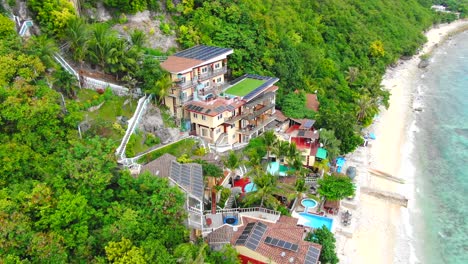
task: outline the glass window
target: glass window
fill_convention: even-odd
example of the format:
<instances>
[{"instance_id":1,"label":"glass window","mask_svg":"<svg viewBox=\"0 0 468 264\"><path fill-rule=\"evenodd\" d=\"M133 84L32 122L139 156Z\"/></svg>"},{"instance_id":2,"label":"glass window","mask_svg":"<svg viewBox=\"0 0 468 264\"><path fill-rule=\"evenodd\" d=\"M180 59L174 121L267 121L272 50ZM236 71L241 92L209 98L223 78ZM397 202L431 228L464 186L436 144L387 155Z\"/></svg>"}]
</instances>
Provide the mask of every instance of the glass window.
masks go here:
<instances>
[{"instance_id":1,"label":"glass window","mask_svg":"<svg viewBox=\"0 0 468 264\"><path fill-rule=\"evenodd\" d=\"M206 116L204 115L200 116L202 117L202 120L206 120Z\"/></svg>"},{"instance_id":2,"label":"glass window","mask_svg":"<svg viewBox=\"0 0 468 264\"><path fill-rule=\"evenodd\" d=\"M193 117L196 118L198 118L198 115L195 113L193 113Z\"/></svg>"}]
</instances>

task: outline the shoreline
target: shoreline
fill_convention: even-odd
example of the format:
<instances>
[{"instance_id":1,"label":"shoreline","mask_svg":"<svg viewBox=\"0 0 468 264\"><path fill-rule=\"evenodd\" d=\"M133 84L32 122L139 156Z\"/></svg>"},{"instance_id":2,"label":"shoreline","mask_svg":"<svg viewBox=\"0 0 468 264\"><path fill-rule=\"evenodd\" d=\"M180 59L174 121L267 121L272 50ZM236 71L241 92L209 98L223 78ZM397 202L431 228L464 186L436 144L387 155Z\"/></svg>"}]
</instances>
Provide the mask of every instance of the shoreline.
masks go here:
<instances>
[{"instance_id":1,"label":"shoreline","mask_svg":"<svg viewBox=\"0 0 468 264\"><path fill-rule=\"evenodd\" d=\"M419 94L415 81L422 71L418 67L421 55L430 54L441 44L448 40L453 35L468 30L468 20L464 19L447 24L437 25L426 32L427 42L422 47L420 52L409 60L400 60L396 66L387 69L382 81L382 85L391 92L389 109L384 109L380 112L379 117L367 130L375 133L377 139L369 142L368 147L360 147L353 153L347 157L347 166L355 166L359 170L355 181L359 187L365 187L403 194L410 199L407 209L393 203L364 194L360 194L357 189L359 199L357 208L354 212L355 227L353 237L349 238L339 234L336 237L337 253L342 263L419 263L413 243L409 211L415 207L414 195L413 174L414 170L408 158L412 150L412 132L414 128L413 100ZM368 172L368 168L377 169L406 180L406 184L401 184L373 176Z\"/></svg>"}]
</instances>

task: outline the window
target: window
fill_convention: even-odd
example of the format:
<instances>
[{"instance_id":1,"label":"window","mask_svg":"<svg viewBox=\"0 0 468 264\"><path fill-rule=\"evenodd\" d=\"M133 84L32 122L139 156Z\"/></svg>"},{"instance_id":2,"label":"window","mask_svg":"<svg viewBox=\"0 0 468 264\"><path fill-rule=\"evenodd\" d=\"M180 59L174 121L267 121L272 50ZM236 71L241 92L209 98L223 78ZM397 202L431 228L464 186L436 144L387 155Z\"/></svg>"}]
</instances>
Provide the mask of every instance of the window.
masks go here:
<instances>
[{"instance_id":1,"label":"window","mask_svg":"<svg viewBox=\"0 0 468 264\"><path fill-rule=\"evenodd\" d=\"M221 132L221 128L218 128L216 131L217 135L218 134Z\"/></svg>"},{"instance_id":2,"label":"window","mask_svg":"<svg viewBox=\"0 0 468 264\"><path fill-rule=\"evenodd\" d=\"M236 116L236 110L234 110L233 109L232 114L233 117Z\"/></svg>"},{"instance_id":3,"label":"window","mask_svg":"<svg viewBox=\"0 0 468 264\"><path fill-rule=\"evenodd\" d=\"M194 113L193 112L193 117L196 118L198 118L198 114Z\"/></svg>"},{"instance_id":4,"label":"window","mask_svg":"<svg viewBox=\"0 0 468 264\"><path fill-rule=\"evenodd\" d=\"M232 139L235 139L235 136L237 135L233 134L232 137Z\"/></svg>"},{"instance_id":5,"label":"window","mask_svg":"<svg viewBox=\"0 0 468 264\"><path fill-rule=\"evenodd\" d=\"M210 82L209 81L205 83L204 87L209 87L210 86Z\"/></svg>"},{"instance_id":6,"label":"window","mask_svg":"<svg viewBox=\"0 0 468 264\"><path fill-rule=\"evenodd\" d=\"M218 114L218 120L222 119L223 115L222 112L219 116Z\"/></svg>"},{"instance_id":7,"label":"window","mask_svg":"<svg viewBox=\"0 0 468 264\"><path fill-rule=\"evenodd\" d=\"M203 137L207 137L208 136L208 132L207 129L203 128L201 129L201 133Z\"/></svg>"},{"instance_id":8,"label":"window","mask_svg":"<svg viewBox=\"0 0 468 264\"><path fill-rule=\"evenodd\" d=\"M201 70L202 73L206 73L208 70L208 68L207 67L203 67Z\"/></svg>"},{"instance_id":9,"label":"window","mask_svg":"<svg viewBox=\"0 0 468 264\"><path fill-rule=\"evenodd\" d=\"M222 79L220 76L219 79L218 77L216 82L219 83L223 80Z\"/></svg>"},{"instance_id":10,"label":"window","mask_svg":"<svg viewBox=\"0 0 468 264\"><path fill-rule=\"evenodd\" d=\"M214 68L217 69L219 69L221 67L221 63L216 63L218 64L215 64Z\"/></svg>"},{"instance_id":11,"label":"window","mask_svg":"<svg viewBox=\"0 0 468 264\"><path fill-rule=\"evenodd\" d=\"M202 117L202 120L206 120L206 116L204 115L200 116Z\"/></svg>"}]
</instances>

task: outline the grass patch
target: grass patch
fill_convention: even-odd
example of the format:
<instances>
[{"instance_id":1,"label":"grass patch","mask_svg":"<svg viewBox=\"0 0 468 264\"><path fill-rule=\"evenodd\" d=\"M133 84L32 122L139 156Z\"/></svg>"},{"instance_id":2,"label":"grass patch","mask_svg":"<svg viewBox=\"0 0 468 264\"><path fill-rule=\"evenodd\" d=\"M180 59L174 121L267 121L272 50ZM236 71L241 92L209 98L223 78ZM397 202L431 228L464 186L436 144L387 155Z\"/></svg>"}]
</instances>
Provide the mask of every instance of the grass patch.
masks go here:
<instances>
[{"instance_id":1,"label":"grass patch","mask_svg":"<svg viewBox=\"0 0 468 264\"><path fill-rule=\"evenodd\" d=\"M174 143L173 143L155 151L150 153L142 157L137 161L140 163L146 163L158 158L166 153L168 153L176 157L180 157L184 154L188 154L190 157L192 150L193 146L197 143L195 140L191 139L185 139Z\"/></svg>"},{"instance_id":2,"label":"grass patch","mask_svg":"<svg viewBox=\"0 0 468 264\"><path fill-rule=\"evenodd\" d=\"M106 90L104 94L100 94L95 91L88 89L80 89L77 94L77 100L69 103L80 109L81 120L87 120L91 125L90 133L96 135L113 139L119 142L122 138L122 131L125 131L125 127L120 126L116 127L115 123L117 122L117 116L124 116L129 119L132 117L137 106L137 101L133 99L131 103L123 104L129 97L120 97L113 94L110 90ZM96 106L103 102L104 102L100 109L92 112L88 112L87 109L92 106Z\"/></svg>"},{"instance_id":3,"label":"grass patch","mask_svg":"<svg viewBox=\"0 0 468 264\"><path fill-rule=\"evenodd\" d=\"M249 78L245 78L247 79L242 80L236 84L225 91L226 94L240 96L244 96L251 92L252 91L257 88L265 82L265 80L260 80Z\"/></svg>"},{"instance_id":4,"label":"grass patch","mask_svg":"<svg viewBox=\"0 0 468 264\"><path fill-rule=\"evenodd\" d=\"M175 121L175 119L169 114L168 110L161 107L161 114L163 121L163 122L166 127L175 128L177 127Z\"/></svg>"}]
</instances>

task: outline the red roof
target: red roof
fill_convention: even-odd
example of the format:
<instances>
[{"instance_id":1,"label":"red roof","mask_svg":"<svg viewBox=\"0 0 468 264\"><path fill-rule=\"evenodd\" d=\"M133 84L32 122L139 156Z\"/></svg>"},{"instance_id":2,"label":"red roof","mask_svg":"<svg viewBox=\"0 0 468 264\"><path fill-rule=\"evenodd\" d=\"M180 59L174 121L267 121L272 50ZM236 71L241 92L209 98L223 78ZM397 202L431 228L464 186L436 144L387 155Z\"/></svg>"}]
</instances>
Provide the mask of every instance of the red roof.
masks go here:
<instances>
[{"instance_id":1,"label":"red roof","mask_svg":"<svg viewBox=\"0 0 468 264\"><path fill-rule=\"evenodd\" d=\"M321 245L306 241L303 241L309 230L301 226L297 225L297 219L292 217L282 216L280 218L276 223L266 222L243 216L242 221L243 219L243 227L240 227L233 235L231 239L231 244L235 246L236 241L242 233L247 224L253 222L260 222L267 225L267 229L262 237L260 242L255 252L260 254L276 263L289 263L290 258L294 258L294 263L305 263L305 257L310 247L314 247L321 251ZM297 252L288 250L275 246L269 245L263 242L267 236L280 239L290 243L297 244L298 248ZM254 256L246 256L251 258Z\"/></svg>"},{"instance_id":2,"label":"red roof","mask_svg":"<svg viewBox=\"0 0 468 264\"><path fill-rule=\"evenodd\" d=\"M162 68L172 73L176 73L183 72L189 70L204 62L201 60L193 59L174 56L169 56L168 59L160 64Z\"/></svg>"}]
</instances>

